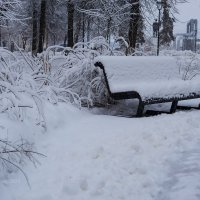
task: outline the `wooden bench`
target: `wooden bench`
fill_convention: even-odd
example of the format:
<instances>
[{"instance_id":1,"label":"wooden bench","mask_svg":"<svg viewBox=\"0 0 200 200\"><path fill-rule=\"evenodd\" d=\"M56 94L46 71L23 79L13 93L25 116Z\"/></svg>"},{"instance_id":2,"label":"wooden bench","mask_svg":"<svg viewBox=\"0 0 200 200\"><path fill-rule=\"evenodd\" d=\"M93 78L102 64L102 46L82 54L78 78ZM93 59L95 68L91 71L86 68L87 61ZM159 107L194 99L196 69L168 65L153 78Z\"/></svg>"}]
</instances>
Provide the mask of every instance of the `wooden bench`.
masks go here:
<instances>
[{"instance_id":1,"label":"wooden bench","mask_svg":"<svg viewBox=\"0 0 200 200\"><path fill-rule=\"evenodd\" d=\"M144 109L145 105L161 103L172 102L171 109L168 113L174 113L177 108L181 108L185 109L190 108L184 106L178 107L178 102L182 100L186 100L191 99L200 98L200 79L198 76L191 80L182 80L182 73L180 67L177 62L177 59L173 57L162 56L158 57L154 56L137 57L127 56L100 56L95 59L95 66L102 69L109 94L114 100L133 99L138 99L139 101L136 117L141 117L144 113ZM157 111L147 111L146 114L155 113Z\"/></svg>"}]
</instances>

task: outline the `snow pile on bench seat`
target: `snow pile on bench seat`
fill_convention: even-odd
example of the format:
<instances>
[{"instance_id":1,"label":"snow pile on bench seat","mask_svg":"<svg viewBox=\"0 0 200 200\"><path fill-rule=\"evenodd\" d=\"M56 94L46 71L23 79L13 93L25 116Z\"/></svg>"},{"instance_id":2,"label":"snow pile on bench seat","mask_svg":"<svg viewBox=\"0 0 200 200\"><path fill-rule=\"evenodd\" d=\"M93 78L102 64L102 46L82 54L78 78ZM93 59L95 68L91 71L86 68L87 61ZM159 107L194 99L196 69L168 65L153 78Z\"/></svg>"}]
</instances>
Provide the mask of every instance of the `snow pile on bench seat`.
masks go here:
<instances>
[{"instance_id":1,"label":"snow pile on bench seat","mask_svg":"<svg viewBox=\"0 0 200 200\"><path fill-rule=\"evenodd\" d=\"M173 57L163 56L158 57L154 56L137 57L119 56L120 57L112 56L102 56L96 58L94 62L99 62L103 64L108 80L109 85L111 93L115 93L128 92L134 91L139 93L143 101L151 99L160 98L167 98L188 96L194 94L192 93L200 94L200 78L195 76L195 79L189 80L182 80L180 72L180 68L177 62L177 58Z\"/></svg>"}]
</instances>

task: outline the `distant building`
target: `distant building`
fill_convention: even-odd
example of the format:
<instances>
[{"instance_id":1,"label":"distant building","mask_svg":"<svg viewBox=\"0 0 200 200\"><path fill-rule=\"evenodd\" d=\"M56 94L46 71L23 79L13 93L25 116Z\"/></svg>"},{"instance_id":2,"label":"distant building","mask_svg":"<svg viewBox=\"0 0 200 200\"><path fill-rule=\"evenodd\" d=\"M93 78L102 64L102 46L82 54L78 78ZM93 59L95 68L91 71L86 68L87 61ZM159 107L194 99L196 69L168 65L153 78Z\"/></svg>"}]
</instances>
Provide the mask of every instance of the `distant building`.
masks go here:
<instances>
[{"instance_id":1,"label":"distant building","mask_svg":"<svg viewBox=\"0 0 200 200\"><path fill-rule=\"evenodd\" d=\"M187 24L187 32L188 34L195 33L198 29L198 23L197 19L191 19Z\"/></svg>"},{"instance_id":2,"label":"distant building","mask_svg":"<svg viewBox=\"0 0 200 200\"><path fill-rule=\"evenodd\" d=\"M197 45L197 41L198 41L197 37L198 29L198 23L197 19L191 19L187 24L186 33L176 34L176 49L179 50L190 50L196 52L199 45Z\"/></svg>"}]
</instances>

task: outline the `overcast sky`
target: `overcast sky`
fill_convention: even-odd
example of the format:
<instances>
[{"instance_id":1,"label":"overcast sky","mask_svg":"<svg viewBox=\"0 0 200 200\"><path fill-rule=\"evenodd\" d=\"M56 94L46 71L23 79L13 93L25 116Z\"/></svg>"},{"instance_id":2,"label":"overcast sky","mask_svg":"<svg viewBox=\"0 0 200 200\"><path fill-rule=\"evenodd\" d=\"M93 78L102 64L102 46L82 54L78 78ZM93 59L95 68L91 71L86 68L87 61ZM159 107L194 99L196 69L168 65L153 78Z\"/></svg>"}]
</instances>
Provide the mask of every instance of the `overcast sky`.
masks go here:
<instances>
[{"instance_id":1,"label":"overcast sky","mask_svg":"<svg viewBox=\"0 0 200 200\"><path fill-rule=\"evenodd\" d=\"M188 2L189 3L180 4L178 5L179 13L181 14L175 16L179 20L175 23L174 32L177 33L185 33L186 31L186 25L189 20L193 18L194 19L198 19L198 31L200 36L200 0L187 0Z\"/></svg>"}]
</instances>

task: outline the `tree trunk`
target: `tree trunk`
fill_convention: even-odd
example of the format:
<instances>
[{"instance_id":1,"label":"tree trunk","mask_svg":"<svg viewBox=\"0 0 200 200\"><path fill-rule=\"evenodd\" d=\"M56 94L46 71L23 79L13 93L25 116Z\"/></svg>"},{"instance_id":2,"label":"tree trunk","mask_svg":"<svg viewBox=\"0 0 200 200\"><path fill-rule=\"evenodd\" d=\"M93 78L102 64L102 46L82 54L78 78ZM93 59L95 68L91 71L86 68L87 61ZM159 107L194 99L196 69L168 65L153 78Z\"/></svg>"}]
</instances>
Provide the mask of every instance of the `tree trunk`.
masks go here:
<instances>
[{"instance_id":1,"label":"tree trunk","mask_svg":"<svg viewBox=\"0 0 200 200\"><path fill-rule=\"evenodd\" d=\"M84 43L85 41L85 15L83 12L82 17L82 42ZM83 49L84 47L84 46L83 44Z\"/></svg>"},{"instance_id":2,"label":"tree trunk","mask_svg":"<svg viewBox=\"0 0 200 200\"><path fill-rule=\"evenodd\" d=\"M47 27L46 26L45 35L44 48L47 49L48 48L49 38L49 32Z\"/></svg>"},{"instance_id":3,"label":"tree trunk","mask_svg":"<svg viewBox=\"0 0 200 200\"><path fill-rule=\"evenodd\" d=\"M130 16L131 20L130 18L129 31L129 42L130 48L131 46L134 50L136 46L136 45L138 29L138 24L140 17L139 18L140 14L140 0L132 0L132 3Z\"/></svg>"},{"instance_id":4,"label":"tree trunk","mask_svg":"<svg viewBox=\"0 0 200 200\"><path fill-rule=\"evenodd\" d=\"M107 27L106 38L109 44L110 44L110 34L111 30L109 29L111 29L111 25L112 19L110 16L107 22Z\"/></svg>"},{"instance_id":5,"label":"tree trunk","mask_svg":"<svg viewBox=\"0 0 200 200\"><path fill-rule=\"evenodd\" d=\"M68 14L68 47L73 47L74 45L74 26L73 28L74 22L74 3L70 0L68 0L67 4Z\"/></svg>"},{"instance_id":6,"label":"tree trunk","mask_svg":"<svg viewBox=\"0 0 200 200\"><path fill-rule=\"evenodd\" d=\"M36 2L38 0L33 0L32 4L33 8L32 15L32 55L36 55L37 54L37 50L38 36L38 14Z\"/></svg>"},{"instance_id":7,"label":"tree trunk","mask_svg":"<svg viewBox=\"0 0 200 200\"><path fill-rule=\"evenodd\" d=\"M170 46L171 42L174 40L173 31L173 25L174 27L173 23L174 21L172 17L170 17L170 9L171 9L169 4L167 0L163 0L163 10L162 21L161 19L162 23L162 30L160 32L160 43L161 45L165 45Z\"/></svg>"},{"instance_id":8,"label":"tree trunk","mask_svg":"<svg viewBox=\"0 0 200 200\"><path fill-rule=\"evenodd\" d=\"M65 48L67 45L67 33L65 33L64 40L64 41L63 43Z\"/></svg>"},{"instance_id":9,"label":"tree trunk","mask_svg":"<svg viewBox=\"0 0 200 200\"><path fill-rule=\"evenodd\" d=\"M82 21L81 14L78 18L78 21L76 23L76 27L74 35L74 37L73 41L76 43L80 42L79 41L79 39L81 32L81 19Z\"/></svg>"},{"instance_id":10,"label":"tree trunk","mask_svg":"<svg viewBox=\"0 0 200 200\"><path fill-rule=\"evenodd\" d=\"M91 30L90 25L90 17L88 17L87 24L87 42L91 41L90 40L90 34Z\"/></svg>"},{"instance_id":11,"label":"tree trunk","mask_svg":"<svg viewBox=\"0 0 200 200\"><path fill-rule=\"evenodd\" d=\"M2 45L2 37L1 24L0 25L0 48Z\"/></svg>"},{"instance_id":12,"label":"tree trunk","mask_svg":"<svg viewBox=\"0 0 200 200\"><path fill-rule=\"evenodd\" d=\"M41 3L40 19L40 25L39 36L39 40L38 53L44 52L43 51L43 50L45 39L46 22L46 0L42 0Z\"/></svg>"}]
</instances>

